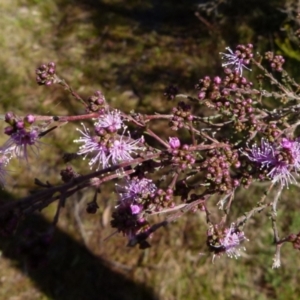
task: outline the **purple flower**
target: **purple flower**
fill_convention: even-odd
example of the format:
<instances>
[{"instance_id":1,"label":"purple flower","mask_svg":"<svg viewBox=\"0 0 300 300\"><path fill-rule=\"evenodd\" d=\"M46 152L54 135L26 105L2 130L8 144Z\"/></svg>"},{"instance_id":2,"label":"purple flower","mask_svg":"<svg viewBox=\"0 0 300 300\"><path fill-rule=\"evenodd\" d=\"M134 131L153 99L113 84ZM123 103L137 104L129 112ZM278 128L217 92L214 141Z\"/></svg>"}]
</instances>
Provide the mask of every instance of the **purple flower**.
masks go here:
<instances>
[{"instance_id":1,"label":"purple flower","mask_svg":"<svg viewBox=\"0 0 300 300\"><path fill-rule=\"evenodd\" d=\"M156 187L154 183L149 179L144 178L142 179L135 179L127 180L126 185L124 186L116 186L118 187L118 191L120 195L121 201L123 201L127 199L131 199L140 203L143 198L147 198L149 195L154 194L157 188Z\"/></svg>"},{"instance_id":2,"label":"purple flower","mask_svg":"<svg viewBox=\"0 0 300 300\"><path fill-rule=\"evenodd\" d=\"M261 145L259 146L256 144L253 145L251 151L250 149L250 154L246 154L250 160L260 164L263 167L267 167L270 165L276 165L277 161L276 156L276 150L275 146L269 143L266 139L262 139L261 141Z\"/></svg>"},{"instance_id":3,"label":"purple flower","mask_svg":"<svg viewBox=\"0 0 300 300\"><path fill-rule=\"evenodd\" d=\"M143 138L137 140L133 140L130 136L125 136L124 133L120 135L116 133L103 136L92 135L89 129L82 124L84 130L76 129L83 135L78 139L74 140L75 143L83 143L76 154L83 155L85 160L88 155L92 157L91 158L89 164L92 168L95 164L98 170L100 167L104 168L108 167L110 163L115 164L125 161L133 160L132 155L143 149L140 145L143 143ZM97 126L97 130L99 133L99 121L94 124ZM115 122L115 125L110 125L110 127L115 126L114 128L120 127ZM123 126L125 132L126 128L127 127Z\"/></svg>"},{"instance_id":4,"label":"purple flower","mask_svg":"<svg viewBox=\"0 0 300 300\"><path fill-rule=\"evenodd\" d=\"M244 68L250 71L252 70L245 65L249 64L249 60L240 50L236 50L234 53L230 47L226 47L225 49L230 53L225 53L221 52L220 54L222 59L226 61L226 62L222 64L222 68L223 67L231 66L235 71L239 73L242 78L243 68Z\"/></svg>"},{"instance_id":5,"label":"purple flower","mask_svg":"<svg viewBox=\"0 0 300 300\"><path fill-rule=\"evenodd\" d=\"M30 129L25 129L25 127L18 129L13 129L11 133L8 129L6 129L6 133L11 136L10 137L4 144L1 148L1 150L7 153L10 152L12 156L14 156L20 159L24 158L27 162L28 158L28 148L30 148L34 153L36 149L38 153L39 150L39 136L40 132L38 128L34 127L28 128Z\"/></svg>"},{"instance_id":6,"label":"purple flower","mask_svg":"<svg viewBox=\"0 0 300 300\"><path fill-rule=\"evenodd\" d=\"M289 140L284 137L279 145L274 143L272 144L265 139L261 139L261 145L254 144L250 150L250 153L246 153L246 156L252 161L259 164L261 168L267 169L268 173L267 175L271 178L273 182L280 182L282 186L287 186L291 183L297 182L291 172L298 172L300 168L300 143L296 141Z\"/></svg>"},{"instance_id":7,"label":"purple flower","mask_svg":"<svg viewBox=\"0 0 300 300\"><path fill-rule=\"evenodd\" d=\"M241 251L246 249L240 245L247 239L242 231L235 227L233 222L229 228L218 228L218 225L211 227L208 231L207 238L208 236L207 243L210 249L214 253L214 257L219 256L225 253L228 257L233 258L237 258L241 255Z\"/></svg>"},{"instance_id":8,"label":"purple flower","mask_svg":"<svg viewBox=\"0 0 300 300\"><path fill-rule=\"evenodd\" d=\"M99 117L94 125L95 125L96 128L103 128L109 131L110 132L115 132L120 129L124 126L121 117L120 111L116 110L112 110L114 111L110 111L106 112L106 114Z\"/></svg>"},{"instance_id":9,"label":"purple flower","mask_svg":"<svg viewBox=\"0 0 300 300\"><path fill-rule=\"evenodd\" d=\"M172 149L176 149L179 148L181 144L180 145L180 140L176 137L170 137L169 140L169 144Z\"/></svg>"},{"instance_id":10,"label":"purple flower","mask_svg":"<svg viewBox=\"0 0 300 300\"><path fill-rule=\"evenodd\" d=\"M118 203L112 215L112 219L111 223L112 227L116 228L125 235L128 236L129 240L133 239L138 233L143 232L148 229L148 223L144 217L146 206L149 201L149 197L156 191L156 187L151 180L145 178L141 179L135 179L127 180L124 186L117 185L117 190L119 194L119 198Z\"/></svg>"},{"instance_id":11,"label":"purple flower","mask_svg":"<svg viewBox=\"0 0 300 300\"><path fill-rule=\"evenodd\" d=\"M108 148L108 160L111 159L112 163L115 164L125 161L132 160L132 154L136 154L137 152L138 151L143 149L137 144L141 144L142 141L143 143L143 138L136 140L132 140L130 137L122 135L119 139L113 141Z\"/></svg>"},{"instance_id":12,"label":"purple flower","mask_svg":"<svg viewBox=\"0 0 300 300\"><path fill-rule=\"evenodd\" d=\"M294 142L289 140L290 139L284 138L283 138L281 142L282 147L287 149L291 149L293 146Z\"/></svg>"},{"instance_id":13,"label":"purple flower","mask_svg":"<svg viewBox=\"0 0 300 300\"><path fill-rule=\"evenodd\" d=\"M130 204L131 212L133 215L137 215L138 214L142 211L142 207L140 205L134 204Z\"/></svg>"},{"instance_id":14,"label":"purple flower","mask_svg":"<svg viewBox=\"0 0 300 300\"><path fill-rule=\"evenodd\" d=\"M300 169L300 143L297 141L290 140L285 138L283 138L281 142L281 145L283 149L284 149L290 154L292 162L292 166L297 173Z\"/></svg>"},{"instance_id":15,"label":"purple flower","mask_svg":"<svg viewBox=\"0 0 300 300\"><path fill-rule=\"evenodd\" d=\"M234 224L232 224L230 228L226 228L224 232L224 237L220 239L220 243L224 249L224 250L228 257L233 258L238 258L241 254L241 249L245 250L245 248L240 245L243 241L247 240L244 234L244 232L236 230L234 226Z\"/></svg>"},{"instance_id":16,"label":"purple flower","mask_svg":"<svg viewBox=\"0 0 300 300\"><path fill-rule=\"evenodd\" d=\"M96 136L92 136L89 129L85 127L85 126L82 122L83 130L81 130L77 128L76 130L80 132L82 135L79 139L74 140L75 143L83 143L83 145L79 147L79 151L76 153L79 155L84 155L84 159L86 159L87 155L92 154L93 154L93 156L90 160L89 164L92 168L96 163L97 167L97 171L100 167L100 165L104 168L108 166L108 151L107 146L98 141L98 137Z\"/></svg>"}]
</instances>

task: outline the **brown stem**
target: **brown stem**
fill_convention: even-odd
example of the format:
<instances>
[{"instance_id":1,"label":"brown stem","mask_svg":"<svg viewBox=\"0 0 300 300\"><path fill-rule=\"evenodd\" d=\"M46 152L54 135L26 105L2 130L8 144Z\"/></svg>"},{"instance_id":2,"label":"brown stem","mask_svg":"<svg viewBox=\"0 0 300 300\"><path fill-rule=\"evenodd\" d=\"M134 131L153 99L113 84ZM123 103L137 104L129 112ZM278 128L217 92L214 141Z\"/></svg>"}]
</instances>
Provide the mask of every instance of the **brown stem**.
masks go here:
<instances>
[{"instance_id":1,"label":"brown stem","mask_svg":"<svg viewBox=\"0 0 300 300\"><path fill-rule=\"evenodd\" d=\"M91 113L89 114L80 115L70 116L46 116L34 115L36 121L47 121L68 122L82 120L88 119L97 118L100 116L99 113Z\"/></svg>"},{"instance_id":2,"label":"brown stem","mask_svg":"<svg viewBox=\"0 0 300 300\"><path fill-rule=\"evenodd\" d=\"M169 144L161 139L161 138L154 133L151 129L147 128L146 133L153 137L154 138L162 144L167 148L170 148Z\"/></svg>"},{"instance_id":3,"label":"brown stem","mask_svg":"<svg viewBox=\"0 0 300 300\"><path fill-rule=\"evenodd\" d=\"M144 161L150 160L159 156L161 153L158 153L147 156L145 159L140 157L133 160L109 167L86 175L80 176L67 183L57 186L47 188L49 189L39 191L18 201L14 202L10 202L1 206L0 216L5 214L6 212L16 208L20 208L22 210L40 201L44 201L46 199L53 199L50 203L60 198L56 194L65 193L66 197L69 197L68 191L74 187L78 186L78 190L94 185L90 180L97 177L96 185L98 185L106 181L109 181L116 178L119 178L119 174L111 174L113 172L135 164L138 164ZM128 174L135 171L133 170L127 170L123 173ZM110 174L104 178L97 178L106 174Z\"/></svg>"},{"instance_id":4,"label":"brown stem","mask_svg":"<svg viewBox=\"0 0 300 300\"><path fill-rule=\"evenodd\" d=\"M85 101L80 97L80 95L75 92L72 88L65 80L59 79L58 83L71 93L72 96L86 107L87 107L87 105Z\"/></svg>"}]
</instances>

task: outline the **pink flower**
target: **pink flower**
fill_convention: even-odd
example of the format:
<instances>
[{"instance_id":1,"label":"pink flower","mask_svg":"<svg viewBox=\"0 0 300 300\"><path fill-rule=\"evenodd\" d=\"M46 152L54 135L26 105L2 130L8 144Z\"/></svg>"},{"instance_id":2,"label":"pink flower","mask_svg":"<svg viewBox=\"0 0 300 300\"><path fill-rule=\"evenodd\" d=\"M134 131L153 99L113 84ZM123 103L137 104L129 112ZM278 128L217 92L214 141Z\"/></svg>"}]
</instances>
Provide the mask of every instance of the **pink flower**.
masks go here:
<instances>
[{"instance_id":1,"label":"pink flower","mask_svg":"<svg viewBox=\"0 0 300 300\"><path fill-rule=\"evenodd\" d=\"M1 148L1 150L7 153L9 152L14 156L20 159L24 158L27 162L28 158L28 149L30 148L33 152L37 151L38 152L40 148L39 147L39 136L40 132L38 128L34 127L32 127L28 129L22 128L15 130L11 133L10 132L10 137L4 144ZM7 129L6 132L8 131Z\"/></svg>"},{"instance_id":2,"label":"pink flower","mask_svg":"<svg viewBox=\"0 0 300 300\"><path fill-rule=\"evenodd\" d=\"M108 148L108 152L109 152L107 159L112 161L113 165L124 161L128 161L133 159L131 154L136 154L137 152L138 151L143 149L139 146L143 140L144 139L133 140L129 137L122 135L121 134L120 139L118 139L114 140Z\"/></svg>"},{"instance_id":3,"label":"pink flower","mask_svg":"<svg viewBox=\"0 0 300 300\"><path fill-rule=\"evenodd\" d=\"M181 144L179 139L176 137L170 137L169 140L169 144L172 149L177 149L179 148Z\"/></svg>"},{"instance_id":4,"label":"pink flower","mask_svg":"<svg viewBox=\"0 0 300 300\"><path fill-rule=\"evenodd\" d=\"M251 161L258 164L262 168L268 171L267 175L271 178L273 182L280 182L282 186L287 186L292 183L296 182L295 178L291 172L298 172L300 168L300 143L296 141L290 140L283 138L280 144L271 143L265 139L262 139L260 146L254 144L248 153L244 153Z\"/></svg>"},{"instance_id":5,"label":"pink flower","mask_svg":"<svg viewBox=\"0 0 300 300\"><path fill-rule=\"evenodd\" d=\"M74 140L75 143L82 143L77 154L84 155L84 160L89 156L90 158L89 164L92 168L95 164L98 170L100 167L105 168L112 164L117 164L125 161L129 161L133 159L132 156L143 149L143 138L133 140L130 136L125 135L126 128L121 119L120 114L117 110L112 112L109 112L105 115L101 116L94 124L95 133L93 136L89 129L82 124L84 130L76 129L83 135L78 139ZM118 128L123 130L122 134L117 133Z\"/></svg>"},{"instance_id":6,"label":"pink flower","mask_svg":"<svg viewBox=\"0 0 300 300\"><path fill-rule=\"evenodd\" d=\"M222 52L220 53L223 60L227 61L221 65L223 66L221 67L228 67L226 66L232 67L242 78L243 69L246 69L250 71L252 70L246 66L250 63L250 59L254 55L250 52L252 52L252 45L250 44L246 46L242 45L238 45L235 50L234 53L230 47L226 47L226 50L230 53L224 53Z\"/></svg>"},{"instance_id":7,"label":"pink flower","mask_svg":"<svg viewBox=\"0 0 300 300\"><path fill-rule=\"evenodd\" d=\"M246 249L240 245L247 239L244 234L244 232L235 227L234 223L228 228L221 228L217 225L213 226L208 230L207 237L207 244L210 250L214 253L214 257L219 256L225 253L228 257L233 258L237 258L241 255L241 251Z\"/></svg>"},{"instance_id":8,"label":"pink flower","mask_svg":"<svg viewBox=\"0 0 300 300\"><path fill-rule=\"evenodd\" d=\"M83 145L79 147L79 151L76 153L79 155L84 155L85 160L88 155L92 156L89 162L89 164L92 168L96 163L97 167L97 171L101 165L103 169L104 168L108 166L108 160L107 156L108 154L108 150L105 144L98 141L99 137L91 135L90 130L86 128L84 124L82 124L83 128L83 130L77 129L82 135L79 139L74 140L75 143L83 143Z\"/></svg>"},{"instance_id":9,"label":"pink flower","mask_svg":"<svg viewBox=\"0 0 300 300\"><path fill-rule=\"evenodd\" d=\"M145 213L145 209L150 197L153 195L156 190L155 184L150 180L145 178L141 179L134 178L136 179L127 180L125 186L117 186L117 190L119 194L119 198L118 203L112 215L112 219L111 223L112 227L116 228L130 239L134 237L137 234L147 229L148 223L145 219L144 215Z\"/></svg>"},{"instance_id":10,"label":"pink flower","mask_svg":"<svg viewBox=\"0 0 300 300\"><path fill-rule=\"evenodd\" d=\"M107 130L109 131L107 132L115 132L123 127L123 120L122 122L120 111L116 110L112 110L114 111L109 111L105 114L99 117L95 123L96 124L94 124L96 128L103 128Z\"/></svg>"}]
</instances>

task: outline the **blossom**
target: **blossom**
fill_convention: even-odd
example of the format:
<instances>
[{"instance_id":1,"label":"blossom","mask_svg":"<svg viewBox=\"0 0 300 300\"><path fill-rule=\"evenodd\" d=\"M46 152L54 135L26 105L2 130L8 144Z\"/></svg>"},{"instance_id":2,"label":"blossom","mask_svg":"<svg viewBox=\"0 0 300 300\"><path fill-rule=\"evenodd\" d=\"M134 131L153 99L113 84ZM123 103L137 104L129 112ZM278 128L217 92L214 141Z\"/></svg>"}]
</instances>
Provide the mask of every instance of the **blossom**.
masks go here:
<instances>
[{"instance_id":1,"label":"blossom","mask_svg":"<svg viewBox=\"0 0 300 300\"><path fill-rule=\"evenodd\" d=\"M102 128L106 129L110 132L115 132L123 127L123 120L122 122L120 111L116 110L112 110L114 111L108 111L103 115L98 118L95 124L94 124L96 128Z\"/></svg>"},{"instance_id":2,"label":"blossom","mask_svg":"<svg viewBox=\"0 0 300 300\"><path fill-rule=\"evenodd\" d=\"M271 143L265 139L261 139L261 145L254 144L250 150L250 153L246 153L246 156L252 161L259 164L262 169L264 168L268 171L267 175L271 178L273 182L280 182L282 186L287 186L291 183L295 183L296 180L292 174L293 171L298 172L300 168L300 143L296 141L290 140L283 138L280 144Z\"/></svg>"},{"instance_id":3,"label":"blossom","mask_svg":"<svg viewBox=\"0 0 300 300\"><path fill-rule=\"evenodd\" d=\"M35 150L39 151L39 146L40 130L36 127L29 127L31 128L27 129L24 127L16 130L15 129L10 132L9 133L9 129L6 129L6 133L11 136L10 137L4 144L1 148L1 150L7 153L10 152L12 156L15 156L20 159L23 158L27 161L28 159L28 148L30 148L34 153L34 149Z\"/></svg>"},{"instance_id":4,"label":"blossom","mask_svg":"<svg viewBox=\"0 0 300 300\"><path fill-rule=\"evenodd\" d=\"M281 144L282 148L287 150L290 154L292 161L292 165L296 172L300 169L300 143L297 141L290 140L285 138L283 138L281 142Z\"/></svg>"},{"instance_id":5,"label":"blossom","mask_svg":"<svg viewBox=\"0 0 300 300\"><path fill-rule=\"evenodd\" d=\"M129 241L142 231L144 232L148 226L148 223L145 219L144 214L147 204L147 199L156 191L156 187L152 180L144 178L141 179L135 178L130 180L126 180L126 182L124 186L117 185L117 191L119 194L119 199L114 211L112 215L113 218L111 222L112 227L116 228L125 235L129 237Z\"/></svg>"},{"instance_id":6,"label":"blossom","mask_svg":"<svg viewBox=\"0 0 300 300\"><path fill-rule=\"evenodd\" d=\"M252 55L241 50L245 50L246 48L242 46L238 46L236 51L234 53L230 47L228 47L224 48L230 53L226 53L220 52L222 59L226 61L222 65L222 67L226 67L229 66L233 67L234 70L239 73L240 76L242 76L243 71L243 67L244 68L250 71L252 70L246 66L249 62L249 58L253 56Z\"/></svg>"},{"instance_id":7,"label":"blossom","mask_svg":"<svg viewBox=\"0 0 300 300\"><path fill-rule=\"evenodd\" d=\"M143 138L135 140L131 139L131 137L124 135L126 128L123 124L123 133L121 134L113 133L115 134L108 134L101 136L96 135L92 135L89 129L82 123L83 130L76 128L82 135L79 139L74 140L75 143L82 143L83 145L79 147L78 155L83 155L86 160L87 156L91 156L89 164L92 168L95 164L98 170L102 165L102 169L108 167L110 163L115 164L125 161L132 160L132 155L138 153L136 152L143 149L140 145L143 141ZM118 129L120 125L117 118L115 119L110 114L109 118L111 122L107 122L108 120L99 122L99 119L95 124L95 131L100 132L103 127L99 127L101 122L101 125L107 125L113 132L112 128Z\"/></svg>"},{"instance_id":8,"label":"blossom","mask_svg":"<svg viewBox=\"0 0 300 300\"><path fill-rule=\"evenodd\" d=\"M75 129L80 132L82 135L79 139L74 140L75 143L83 143L83 145L79 147L79 151L76 153L79 155L84 155L84 159L86 159L87 155L91 153L95 155L90 159L89 165L91 166L91 167L96 164L98 170L101 164L103 169L104 168L108 166L108 151L107 146L96 140L99 138L96 136L91 135L90 131L82 122L83 130L78 129L80 128Z\"/></svg>"},{"instance_id":9,"label":"blossom","mask_svg":"<svg viewBox=\"0 0 300 300\"><path fill-rule=\"evenodd\" d=\"M135 215L139 214L142 210L142 209L141 205L134 204L130 204L131 213L134 215Z\"/></svg>"},{"instance_id":10,"label":"blossom","mask_svg":"<svg viewBox=\"0 0 300 300\"><path fill-rule=\"evenodd\" d=\"M153 194L156 190L157 189L155 185L152 181L152 180L144 178L140 179L136 178L136 179L127 180L125 186L123 186L117 185L119 194L120 194L121 201L123 201L127 199L132 199L139 202L139 199L147 197L149 195Z\"/></svg>"},{"instance_id":11,"label":"blossom","mask_svg":"<svg viewBox=\"0 0 300 300\"><path fill-rule=\"evenodd\" d=\"M250 160L260 164L263 167L267 167L270 165L274 165L277 163L276 154L276 147L268 142L266 139L262 139L259 147L257 144L254 144L250 150L250 154L246 154Z\"/></svg>"},{"instance_id":12,"label":"blossom","mask_svg":"<svg viewBox=\"0 0 300 300\"><path fill-rule=\"evenodd\" d=\"M228 257L233 258L238 258L241 254L241 250L245 250L245 247L240 245L247 239L245 236L244 232L235 227L233 222L230 227L221 229L217 225L212 227L208 231L208 236L207 243L211 251L214 252L214 257L219 256L225 253Z\"/></svg>"},{"instance_id":13,"label":"blossom","mask_svg":"<svg viewBox=\"0 0 300 300\"><path fill-rule=\"evenodd\" d=\"M136 153L137 151L143 149L137 144L140 144L143 140L143 138L135 140L133 140L128 136L121 135L120 139L114 140L108 148L108 160L111 159L112 163L115 164L124 161L133 159L131 155Z\"/></svg>"},{"instance_id":14,"label":"blossom","mask_svg":"<svg viewBox=\"0 0 300 300\"><path fill-rule=\"evenodd\" d=\"M37 77L36 78L36 82L40 85L44 85L49 86L53 84L58 82L59 80L56 75L56 64L53 62L51 62L46 65L47 64L43 64L36 69L36 73Z\"/></svg>"},{"instance_id":15,"label":"blossom","mask_svg":"<svg viewBox=\"0 0 300 300\"><path fill-rule=\"evenodd\" d=\"M243 241L247 240L244 234L244 232L236 230L234 226L234 224L232 224L230 228L226 228L224 232L225 236L223 236L225 237L220 239L220 243L228 257L233 258L238 258L241 254L241 249L245 250L245 248L240 246L240 245Z\"/></svg>"},{"instance_id":16,"label":"blossom","mask_svg":"<svg viewBox=\"0 0 300 300\"><path fill-rule=\"evenodd\" d=\"M181 144L179 139L176 137L170 137L169 140L169 144L172 149L176 149L180 147Z\"/></svg>"}]
</instances>

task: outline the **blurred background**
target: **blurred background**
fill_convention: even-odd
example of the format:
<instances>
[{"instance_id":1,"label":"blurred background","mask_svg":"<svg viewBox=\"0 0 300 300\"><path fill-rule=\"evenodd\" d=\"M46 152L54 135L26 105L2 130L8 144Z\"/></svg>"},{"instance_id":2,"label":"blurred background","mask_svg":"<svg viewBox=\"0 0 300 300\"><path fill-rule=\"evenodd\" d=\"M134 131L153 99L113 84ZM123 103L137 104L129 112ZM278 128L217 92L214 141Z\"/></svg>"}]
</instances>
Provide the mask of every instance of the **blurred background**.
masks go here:
<instances>
[{"instance_id":1,"label":"blurred background","mask_svg":"<svg viewBox=\"0 0 300 300\"><path fill-rule=\"evenodd\" d=\"M35 70L41 63L56 62L58 73L85 99L100 89L111 106L127 111L133 110L150 113L168 111L174 106L163 97L164 89L170 84L177 84L180 92L195 95L194 85L203 77L223 74L219 53L229 46L234 49L237 44L252 43L257 52L271 51L284 56L287 60L285 67L299 83L300 77L300 52L293 33L297 28L296 14L300 9L300 0L246 0L185 1L129 0L0 0L0 114L11 111L18 115L32 114L62 115L83 113L83 109L67 92L56 86L45 87L35 84ZM282 267L277 270L271 269L273 252L271 222L263 212L248 223L245 232L249 240L246 253L238 260L223 257L212 262L205 246L206 223L203 213L189 214L174 224L155 233L149 250L126 248L126 239L117 234L104 241L113 231L109 224L111 211L115 204L114 183L109 183L101 194L100 208L96 215L85 214L86 203L93 199L90 193L80 193L68 201L59 221L57 230L50 242L47 230L55 212L56 204L50 206L41 213L29 217L20 224L14 236L9 235L0 239L0 299L22 300L49 299L95 300L100 299L161 299L165 300L182 299L188 300L199 299L299 299L300 255L289 245L284 245L282 251ZM62 157L65 151L76 151L77 147L73 142L78 124L67 124L46 137L39 156L31 153L29 163L17 162L12 164L7 186L1 193L1 201L12 201L28 194L34 187L34 177L55 184L60 182L59 171L65 167ZM299 205L299 189L291 186L280 201L278 216L281 237L300 230ZM253 206L263 194L263 184L238 193L236 216ZM77 171L84 174L90 169L81 162L76 162ZM255 71L246 75L254 79ZM163 129L158 122L156 130ZM2 134L1 143L7 138Z\"/></svg>"}]
</instances>

